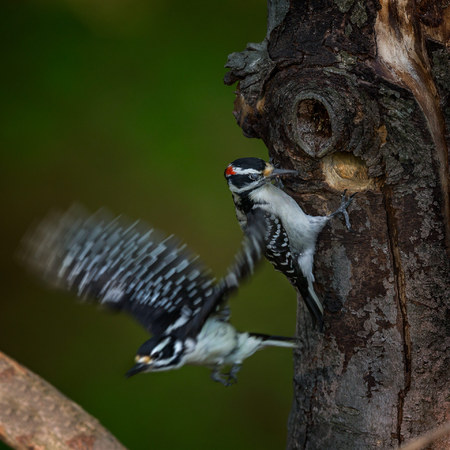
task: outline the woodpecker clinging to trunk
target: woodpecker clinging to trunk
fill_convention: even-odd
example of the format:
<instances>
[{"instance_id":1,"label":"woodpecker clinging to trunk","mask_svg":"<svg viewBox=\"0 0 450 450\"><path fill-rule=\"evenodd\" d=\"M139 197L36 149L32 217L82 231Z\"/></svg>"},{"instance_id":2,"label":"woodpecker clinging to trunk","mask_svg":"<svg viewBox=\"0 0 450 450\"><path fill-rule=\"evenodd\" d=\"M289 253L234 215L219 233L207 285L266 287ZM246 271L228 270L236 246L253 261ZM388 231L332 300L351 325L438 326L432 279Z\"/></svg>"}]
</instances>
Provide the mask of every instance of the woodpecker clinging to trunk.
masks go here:
<instances>
[{"instance_id":1,"label":"woodpecker clinging to trunk","mask_svg":"<svg viewBox=\"0 0 450 450\"><path fill-rule=\"evenodd\" d=\"M297 171L291 170L277 169L271 164L261 159L249 157L235 160L225 169L225 177L232 194L236 210L236 216L243 231L248 234L256 223L262 223L265 230L264 247L265 256L273 265L276 269L284 274L302 297L313 318L322 329L323 321L323 306L314 290L313 263L317 236L328 221L337 214L343 214L347 227L351 229L347 209L351 202L353 195L349 197L344 194L339 208L333 213L327 216L310 216L305 213L293 198L270 182L277 176L297 175Z\"/></svg>"},{"instance_id":2,"label":"woodpecker clinging to trunk","mask_svg":"<svg viewBox=\"0 0 450 450\"><path fill-rule=\"evenodd\" d=\"M244 240L234 263L230 267L226 276L217 282L199 260L173 236L165 238L158 232L137 221L133 223L121 217L115 219L104 211L90 216L78 207L63 213L51 214L27 234L21 250L22 261L38 275L53 286L71 291L82 298L91 299L112 309L127 311L154 336L138 348L134 366L127 374L132 375L142 372L164 371L179 368L185 364L204 365L212 369L212 378L226 385L236 381L236 375L244 359L266 346L295 347L295 339L246 332L240 333L230 324L226 300L231 293L236 290L240 282L252 273L255 265L261 258L263 246L263 229L257 224ZM232 366L226 377L221 371L224 366Z\"/></svg>"}]
</instances>

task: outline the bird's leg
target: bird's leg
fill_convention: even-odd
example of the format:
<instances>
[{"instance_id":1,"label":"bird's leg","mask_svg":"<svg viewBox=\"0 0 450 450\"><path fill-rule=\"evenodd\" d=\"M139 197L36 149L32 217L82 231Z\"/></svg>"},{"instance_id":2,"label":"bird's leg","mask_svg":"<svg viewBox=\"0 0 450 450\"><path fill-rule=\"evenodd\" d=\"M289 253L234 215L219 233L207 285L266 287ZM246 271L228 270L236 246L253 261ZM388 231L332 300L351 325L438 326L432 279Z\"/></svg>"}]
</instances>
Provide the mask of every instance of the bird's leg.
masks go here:
<instances>
[{"instance_id":1,"label":"bird's leg","mask_svg":"<svg viewBox=\"0 0 450 450\"><path fill-rule=\"evenodd\" d=\"M241 364L236 363L232 365L232 366L229 373L228 372L228 377L227 381L229 386L237 382L237 374L241 368Z\"/></svg>"},{"instance_id":2,"label":"bird's leg","mask_svg":"<svg viewBox=\"0 0 450 450\"><path fill-rule=\"evenodd\" d=\"M356 194L356 192L349 196L346 195L347 190L344 190L344 191L341 197L341 203L338 209L329 215L328 217L331 218L338 214L342 214L344 218L347 227L350 231L352 230L347 209Z\"/></svg>"},{"instance_id":3,"label":"bird's leg","mask_svg":"<svg viewBox=\"0 0 450 450\"><path fill-rule=\"evenodd\" d=\"M230 386L229 379L229 377L225 377L220 371L221 366L216 365L212 371L210 376L212 380L216 382L220 382L222 384L227 387Z\"/></svg>"}]
</instances>

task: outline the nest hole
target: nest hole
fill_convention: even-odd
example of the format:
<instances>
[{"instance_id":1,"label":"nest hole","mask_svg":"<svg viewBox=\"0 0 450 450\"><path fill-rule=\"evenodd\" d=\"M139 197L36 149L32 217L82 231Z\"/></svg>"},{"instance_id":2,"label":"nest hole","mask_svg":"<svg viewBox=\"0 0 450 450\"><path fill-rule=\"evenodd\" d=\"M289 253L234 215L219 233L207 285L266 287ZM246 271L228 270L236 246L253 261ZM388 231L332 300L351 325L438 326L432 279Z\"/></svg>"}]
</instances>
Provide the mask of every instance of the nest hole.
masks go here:
<instances>
[{"instance_id":1,"label":"nest hole","mask_svg":"<svg viewBox=\"0 0 450 450\"><path fill-rule=\"evenodd\" d=\"M298 103L297 110L297 133L301 140L310 147L314 154L318 154L328 143L332 136L332 124L327 109L323 103L315 99L303 99Z\"/></svg>"}]
</instances>

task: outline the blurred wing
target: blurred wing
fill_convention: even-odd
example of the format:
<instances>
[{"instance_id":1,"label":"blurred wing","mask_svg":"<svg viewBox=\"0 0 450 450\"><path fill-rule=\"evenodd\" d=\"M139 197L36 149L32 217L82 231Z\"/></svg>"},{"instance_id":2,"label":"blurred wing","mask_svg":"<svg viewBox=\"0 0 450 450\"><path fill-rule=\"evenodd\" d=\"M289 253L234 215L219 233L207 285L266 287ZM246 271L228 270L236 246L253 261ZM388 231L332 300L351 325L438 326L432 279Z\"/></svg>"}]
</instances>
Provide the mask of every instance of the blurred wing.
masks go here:
<instances>
[{"instance_id":1,"label":"blurred wing","mask_svg":"<svg viewBox=\"0 0 450 450\"><path fill-rule=\"evenodd\" d=\"M262 258L265 248L264 242L265 236L265 228L263 219L263 215L252 217L251 223L247 227L240 249L236 255L234 263L229 268L226 276L221 279L216 285L214 289L214 294L206 301L202 310L193 320L189 325L188 329L199 330L203 324L209 316L220 308L230 295L237 290L241 282L246 280L253 274L254 270L258 263Z\"/></svg>"},{"instance_id":2,"label":"blurred wing","mask_svg":"<svg viewBox=\"0 0 450 450\"><path fill-rule=\"evenodd\" d=\"M175 333L200 312L206 300L217 293L213 279L202 264L185 246L181 246L174 236L165 238L156 231L139 222L132 223L121 217L114 218L103 210L90 216L79 207L73 207L68 212L51 214L25 236L22 254L24 262L42 278L53 286L71 291L82 298L91 298L113 309L126 311L132 315L152 334L161 334L167 332Z\"/></svg>"},{"instance_id":3,"label":"blurred wing","mask_svg":"<svg viewBox=\"0 0 450 450\"><path fill-rule=\"evenodd\" d=\"M232 292L237 289L240 283L253 274L255 267L262 257L265 249L265 227L262 217L254 217L252 216L246 228L244 238L242 242L240 251L236 254L234 263L229 267L227 275L218 283L218 289L222 288L223 295L228 295Z\"/></svg>"}]
</instances>

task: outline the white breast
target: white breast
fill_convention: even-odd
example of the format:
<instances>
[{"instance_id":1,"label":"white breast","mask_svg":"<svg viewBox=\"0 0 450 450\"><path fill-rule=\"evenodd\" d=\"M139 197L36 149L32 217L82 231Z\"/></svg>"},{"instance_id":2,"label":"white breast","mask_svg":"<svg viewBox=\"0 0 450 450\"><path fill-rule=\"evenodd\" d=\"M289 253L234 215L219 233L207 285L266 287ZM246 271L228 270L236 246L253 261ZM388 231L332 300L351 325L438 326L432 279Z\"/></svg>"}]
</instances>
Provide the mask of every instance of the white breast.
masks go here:
<instances>
[{"instance_id":1,"label":"white breast","mask_svg":"<svg viewBox=\"0 0 450 450\"><path fill-rule=\"evenodd\" d=\"M326 216L318 216L314 217L306 214L304 212L294 199L281 190L271 184L267 184L249 194L253 202L262 203L261 208L279 217L284 227L289 238L291 249L299 254L309 250L314 252L316 239L318 234L328 220Z\"/></svg>"},{"instance_id":2,"label":"white breast","mask_svg":"<svg viewBox=\"0 0 450 450\"><path fill-rule=\"evenodd\" d=\"M186 355L185 364L202 365L211 365L222 364L228 355L232 353L238 343L238 334L234 327L227 322L223 322L213 318L209 318L206 322L198 336L193 351Z\"/></svg>"}]
</instances>

